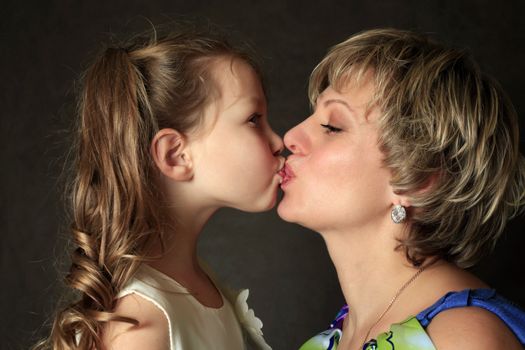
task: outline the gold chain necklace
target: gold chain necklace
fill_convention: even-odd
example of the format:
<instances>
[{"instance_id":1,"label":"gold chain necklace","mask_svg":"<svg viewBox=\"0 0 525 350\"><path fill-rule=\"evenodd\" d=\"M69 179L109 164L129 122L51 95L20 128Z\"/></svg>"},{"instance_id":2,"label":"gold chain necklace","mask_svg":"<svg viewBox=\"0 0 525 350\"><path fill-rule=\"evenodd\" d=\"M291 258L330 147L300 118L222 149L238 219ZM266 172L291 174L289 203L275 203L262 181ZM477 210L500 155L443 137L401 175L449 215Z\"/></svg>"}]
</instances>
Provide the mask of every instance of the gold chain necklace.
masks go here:
<instances>
[{"instance_id":1,"label":"gold chain necklace","mask_svg":"<svg viewBox=\"0 0 525 350\"><path fill-rule=\"evenodd\" d=\"M405 282L401 287L396 293L386 308L379 317L374 323L368 330L363 340L361 348L363 349L372 330L382 319L387 313L401 294L411 283L415 281L424 270L427 266L423 266L406 282Z\"/></svg>"}]
</instances>

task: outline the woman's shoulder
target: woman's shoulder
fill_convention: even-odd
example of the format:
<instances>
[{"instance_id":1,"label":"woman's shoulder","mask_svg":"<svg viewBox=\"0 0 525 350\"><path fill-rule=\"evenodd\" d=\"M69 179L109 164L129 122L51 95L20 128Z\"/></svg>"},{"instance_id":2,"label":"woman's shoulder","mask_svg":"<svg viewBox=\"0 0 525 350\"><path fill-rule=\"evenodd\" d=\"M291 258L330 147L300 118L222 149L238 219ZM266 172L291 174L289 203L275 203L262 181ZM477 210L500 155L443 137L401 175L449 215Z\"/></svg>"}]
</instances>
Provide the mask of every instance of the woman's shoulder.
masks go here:
<instances>
[{"instance_id":1,"label":"woman's shoulder","mask_svg":"<svg viewBox=\"0 0 525 350\"><path fill-rule=\"evenodd\" d=\"M523 349L515 334L510 329L495 313L486 309L479 307L463 306L442 311L434 317L431 323L427 327L426 331L437 349L460 349L465 350L472 349L476 349L480 350L485 349Z\"/></svg>"},{"instance_id":2,"label":"woman's shoulder","mask_svg":"<svg viewBox=\"0 0 525 350\"><path fill-rule=\"evenodd\" d=\"M417 315L417 318L435 344L437 348L452 349L468 349L472 348L479 349L492 348L521 349L520 343L525 342L525 312L517 306L500 295L495 290L487 288L480 289L466 289L459 291L449 292L428 308Z\"/></svg>"},{"instance_id":3,"label":"woman's shoulder","mask_svg":"<svg viewBox=\"0 0 525 350\"><path fill-rule=\"evenodd\" d=\"M118 299L114 313L116 315L132 319L137 322L134 324L128 322L112 321L108 322L105 326L102 333L102 339L107 348L118 350L123 349L129 350L140 349L165 350L170 348L168 326L168 322L162 310L149 300L137 294L133 293L124 296Z\"/></svg>"}]
</instances>

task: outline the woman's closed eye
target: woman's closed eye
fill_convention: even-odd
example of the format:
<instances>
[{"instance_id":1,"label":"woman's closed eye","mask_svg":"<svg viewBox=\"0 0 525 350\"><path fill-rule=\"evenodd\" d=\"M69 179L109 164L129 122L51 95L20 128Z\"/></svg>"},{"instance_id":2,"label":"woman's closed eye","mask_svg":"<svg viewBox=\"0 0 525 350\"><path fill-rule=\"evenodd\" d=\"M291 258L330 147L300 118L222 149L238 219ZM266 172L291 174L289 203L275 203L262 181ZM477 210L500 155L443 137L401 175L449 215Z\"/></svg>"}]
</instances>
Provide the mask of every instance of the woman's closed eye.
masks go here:
<instances>
[{"instance_id":1,"label":"woman's closed eye","mask_svg":"<svg viewBox=\"0 0 525 350\"><path fill-rule=\"evenodd\" d=\"M329 134L332 133L338 133L342 131L342 129L335 127L329 124L321 124L322 127L325 128L325 133Z\"/></svg>"}]
</instances>

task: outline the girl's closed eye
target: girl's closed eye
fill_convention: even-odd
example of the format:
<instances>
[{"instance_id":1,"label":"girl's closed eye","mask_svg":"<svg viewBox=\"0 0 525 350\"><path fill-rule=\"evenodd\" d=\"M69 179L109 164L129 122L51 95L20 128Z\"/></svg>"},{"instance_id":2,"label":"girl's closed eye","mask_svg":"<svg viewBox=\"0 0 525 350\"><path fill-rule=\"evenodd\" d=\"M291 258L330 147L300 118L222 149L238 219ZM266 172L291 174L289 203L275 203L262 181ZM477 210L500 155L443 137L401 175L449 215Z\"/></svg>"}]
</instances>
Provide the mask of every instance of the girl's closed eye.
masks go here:
<instances>
[{"instance_id":1,"label":"girl's closed eye","mask_svg":"<svg viewBox=\"0 0 525 350\"><path fill-rule=\"evenodd\" d=\"M259 126L262 115L258 113L254 113L249 117L248 121L252 126L257 127Z\"/></svg>"},{"instance_id":2,"label":"girl's closed eye","mask_svg":"<svg viewBox=\"0 0 525 350\"><path fill-rule=\"evenodd\" d=\"M335 127L329 124L321 124L322 127L325 128L325 133L329 134L334 133L338 133L342 131L342 129L340 128Z\"/></svg>"}]
</instances>

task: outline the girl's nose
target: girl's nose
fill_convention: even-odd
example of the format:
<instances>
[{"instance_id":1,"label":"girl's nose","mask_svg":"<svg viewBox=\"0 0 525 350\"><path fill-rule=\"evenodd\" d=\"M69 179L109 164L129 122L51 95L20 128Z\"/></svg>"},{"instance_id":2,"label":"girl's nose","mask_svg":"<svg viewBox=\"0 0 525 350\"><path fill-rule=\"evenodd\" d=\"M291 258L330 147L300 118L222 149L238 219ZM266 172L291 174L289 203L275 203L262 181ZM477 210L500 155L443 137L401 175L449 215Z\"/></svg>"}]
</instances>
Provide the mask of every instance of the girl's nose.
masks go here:
<instances>
[{"instance_id":1,"label":"girl's nose","mask_svg":"<svg viewBox=\"0 0 525 350\"><path fill-rule=\"evenodd\" d=\"M281 154L284 148L284 144L282 138L278 135L272 130L270 130L270 145L272 153L275 157Z\"/></svg>"}]
</instances>

